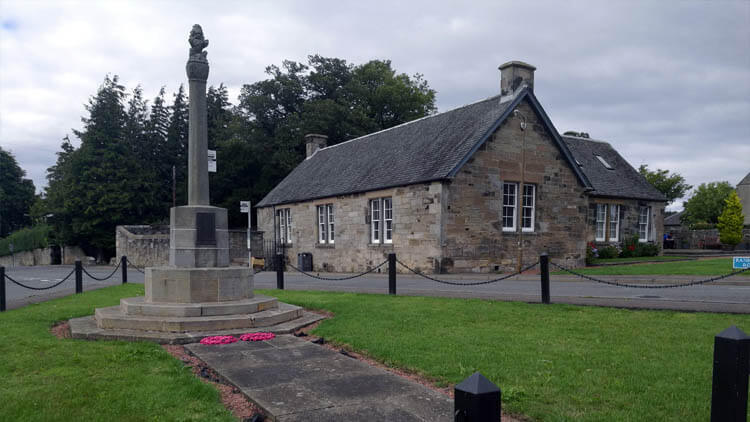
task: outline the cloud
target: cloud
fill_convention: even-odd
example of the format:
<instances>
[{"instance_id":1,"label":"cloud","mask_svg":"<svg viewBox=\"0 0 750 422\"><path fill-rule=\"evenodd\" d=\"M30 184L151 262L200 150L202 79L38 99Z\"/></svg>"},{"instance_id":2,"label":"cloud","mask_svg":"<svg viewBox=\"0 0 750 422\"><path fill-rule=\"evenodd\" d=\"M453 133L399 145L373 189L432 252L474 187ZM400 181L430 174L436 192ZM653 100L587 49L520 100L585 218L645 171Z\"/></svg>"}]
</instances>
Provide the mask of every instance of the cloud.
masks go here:
<instances>
[{"instance_id":1,"label":"cloud","mask_svg":"<svg viewBox=\"0 0 750 422\"><path fill-rule=\"evenodd\" d=\"M693 184L724 179L736 184L750 169L747 158L750 136L750 1L676 3L615 1L535 2L397 2L343 3L338 1L298 2L224 2L208 7L197 1L123 2L29 2L3 0L0 27L0 144L13 151L38 188L45 184L44 170L54 163L61 138L80 126L83 107L107 74L118 74L129 89L141 83L146 98L152 98L163 85L171 94L185 81L184 66L188 50L187 35L193 23L200 23L211 43L207 51L211 65L210 84L225 83L234 97L243 85L265 78L264 67L287 59L303 61L311 54L339 57L358 64L371 59L391 59L396 70L409 74L422 73L437 92L438 108L443 111L499 93L499 64L509 60L522 60L537 66L535 92L559 131L580 130L611 143L634 167L643 163L681 173Z\"/></svg>"}]
</instances>

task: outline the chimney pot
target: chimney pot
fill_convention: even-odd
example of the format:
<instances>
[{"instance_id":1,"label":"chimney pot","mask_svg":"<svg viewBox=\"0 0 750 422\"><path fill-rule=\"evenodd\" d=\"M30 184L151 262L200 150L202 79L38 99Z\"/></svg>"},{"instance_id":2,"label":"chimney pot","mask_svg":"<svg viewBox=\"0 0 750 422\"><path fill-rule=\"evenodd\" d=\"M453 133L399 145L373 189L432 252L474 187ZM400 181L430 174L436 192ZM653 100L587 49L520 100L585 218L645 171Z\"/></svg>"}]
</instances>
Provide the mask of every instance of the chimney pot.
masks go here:
<instances>
[{"instance_id":1,"label":"chimney pot","mask_svg":"<svg viewBox=\"0 0 750 422\"><path fill-rule=\"evenodd\" d=\"M499 70L501 71L501 95L511 95L518 89L526 84L533 93L534 75L535 67L527 63L519 61L509 61L499 66Z\"/></svg>"},{"instance_id":2,"label":"chimney pot","mask_svg":"<svg viewBox=\"0 0 750 422\"><path fill-rule=\"evenodd\" d=\"M306 146L306 158L310 157L319 149L325 148L327 145L327 141L328 137L326 135L318 134L306 134L304 138Z\"/></svg>"}]
</instances>

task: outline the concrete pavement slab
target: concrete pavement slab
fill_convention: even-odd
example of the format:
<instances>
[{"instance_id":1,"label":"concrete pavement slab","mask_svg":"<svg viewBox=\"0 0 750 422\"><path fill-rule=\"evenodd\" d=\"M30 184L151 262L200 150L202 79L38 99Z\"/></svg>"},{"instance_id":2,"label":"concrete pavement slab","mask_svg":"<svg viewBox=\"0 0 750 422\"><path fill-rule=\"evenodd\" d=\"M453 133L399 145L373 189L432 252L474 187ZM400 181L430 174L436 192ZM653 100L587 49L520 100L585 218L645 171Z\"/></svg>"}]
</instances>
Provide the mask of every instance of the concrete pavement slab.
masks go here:
<instances>
[{"instance_id":1,"label":"concrete pavement slab","mask_svg":"<svg viewBox=\"0 0 750 422\"><path fill-rule=\"evenodd\" d=\"M185 347L211 367L221 376L236 387L278 421L384 420L415 421L431 421L452 420L453 402L449 397L387 371L290 335L283 335L264 342L240 342L229 345L212 345L190 344Z\"/></svg>"}]
</instances>

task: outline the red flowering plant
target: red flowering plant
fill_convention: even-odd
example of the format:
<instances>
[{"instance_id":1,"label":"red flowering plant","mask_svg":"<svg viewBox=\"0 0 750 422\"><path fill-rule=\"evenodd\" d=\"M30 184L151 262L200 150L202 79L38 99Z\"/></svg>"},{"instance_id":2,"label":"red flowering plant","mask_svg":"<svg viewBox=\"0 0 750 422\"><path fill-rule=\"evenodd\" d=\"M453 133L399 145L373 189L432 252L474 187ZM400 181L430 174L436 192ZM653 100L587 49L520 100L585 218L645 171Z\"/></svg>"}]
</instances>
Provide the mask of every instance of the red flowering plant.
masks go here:
<instances>
[{"instance_id":1,"label":"red flowering plant","mask_svg":"<svg viewBox=\"0 0 750 422\"><path fill-rule=\"evenodd\" d=\"M275 338L275 334L268 332L257 332L255 333L250 333L244 334L240 336L240 340L245 341L264 341L269 340Z\"/></svg>"},{"instance_id":2,"label":"red flowering plant","mask_svg":"<svg viewBox=\"0 0 750 422\"><path fill-rule=\"evenodd\" d=\"M238 339L232 336L209 336L211 337L206 337L201 340L199 344L209 345L230 344L238 341Z\"/></svg>"}]
</instances>

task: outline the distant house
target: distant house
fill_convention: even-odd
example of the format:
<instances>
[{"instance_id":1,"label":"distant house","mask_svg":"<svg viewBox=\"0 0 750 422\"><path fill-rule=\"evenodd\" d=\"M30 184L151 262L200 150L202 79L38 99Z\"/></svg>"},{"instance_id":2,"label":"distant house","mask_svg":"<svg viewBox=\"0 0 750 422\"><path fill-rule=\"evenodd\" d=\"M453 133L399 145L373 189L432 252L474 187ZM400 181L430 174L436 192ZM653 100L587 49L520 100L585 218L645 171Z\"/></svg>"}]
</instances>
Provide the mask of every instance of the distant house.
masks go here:
<instances>
[{"instance_id":1,"label":"distant house","mask_svg":"<svg viewBox=\"0 0 750 422\"><path fill-rule=\"evenodd\" d=\"M307 135L307 157L258 204L259 228L287 246L286 252L296 263L296 253L312 253L315 270L358 271L381 262L392 251L407 265L428 272L490 272L515 269L520 255L524 264L535 262L541 252L548 252L555 262L577 266L584 264L587 243L616 244L637 233L644 242L662 242L665 197L656 190L607 143L580 136L560 136L533 92L535 67L515 60L501 65L501 93L490 98L331 146L323 135Z\"/></svg>"}]
</instances>

